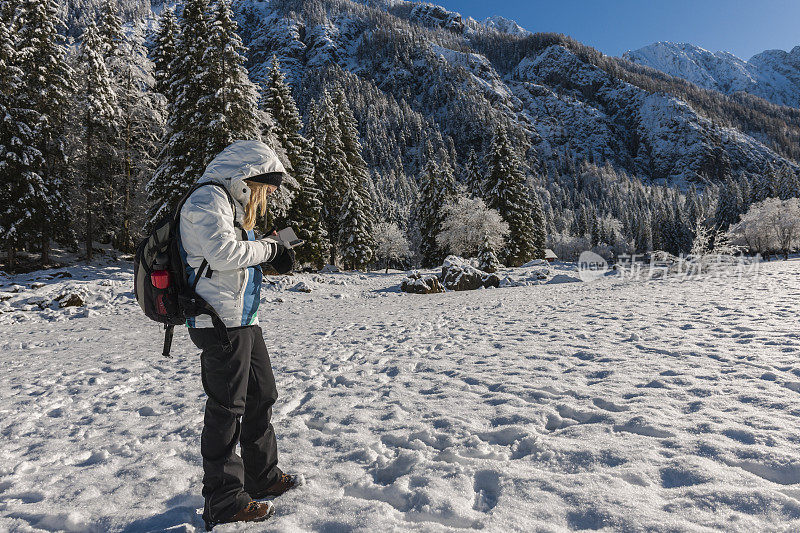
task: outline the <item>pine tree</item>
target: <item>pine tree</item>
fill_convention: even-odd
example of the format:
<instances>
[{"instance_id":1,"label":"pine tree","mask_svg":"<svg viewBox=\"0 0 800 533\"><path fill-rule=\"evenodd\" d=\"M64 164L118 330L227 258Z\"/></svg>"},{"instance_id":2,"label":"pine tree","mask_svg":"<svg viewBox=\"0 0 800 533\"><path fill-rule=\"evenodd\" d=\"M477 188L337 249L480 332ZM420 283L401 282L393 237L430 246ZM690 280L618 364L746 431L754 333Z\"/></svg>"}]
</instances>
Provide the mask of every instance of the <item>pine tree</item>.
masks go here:
<instances>
[{"instance_id":1,"label":"pine tree","mask_svg":"<svg viewBox=\"0 0 800 533\"><path fill-rule=\"evenodd\" d=\"M261 114L257 109L258 92L248 78L244 63L244 50L227 0L219 1L210 21L208 0L188 0L183 10L175 46L175 56L169 67L168 96L173 98L168 105L168 139L159 157L161 163L147 188L151 208L149 218L151 223L172 210L185 192L202 174L208 163L223 149L236 139L260 139L262 126Z\"/></svg>"},{"instance_id":2,"label":"pine tree","mask_svg":"<svg viewBox=\"0 0 800 533\"><path fill-rule=\"evenodd\" d=\"M64 26L57 0L23 0L17 9L16 36L19 52L18 65L22 71L22 84L20 90L25 99L25 106L38 112L40 120L30 124L34 137L34 146L42 155L42 163L37 172L42 178L44 203L35 214L37 231L40 243L42 265L48 263L51 238L66 240L73 238L70 229L71 218L67 195L67 178L71 170L65 143L69 126L69 112L73 104L75 88L75 76L68 62L68 48L59 29Z\"/></svg>"},{"instance_id":3,"label":"pine tree","mask_svg":"<svg viewBox=\"0 0 800 533\"><path fill-rule=\"evenodd\" d=\"M421 238L418 246L418 250L421 257L422 265L427 267L439 264L444 255L439 246L436 239L441 230L443 206L441 202L442 196L440 192L439 169L434 159L430 158L419 181L419 195L414 214L415 222Z\"/></svg>"},{"instance_id":4,"label":"pine tree","mask_svg":"<svg viewBox=\"0 0 800 533\"><path fill-rule=\"evenodd\" d=\"M467 192L475 198L483 198L483 174L478 157L474 150L470 149L464 168L464 181L467 188Z\"/></svg>"},{"instance_id":5,"label":"pine tree","mask_svg":"<svg viewBox=\"0 0 800 533\"><path fill-rule=\"evenodd\" d=\"M293 199L286 216L286 224L295 228L299 237L306 241L304 245L297 249L297 260L301 263L309 263L316 267L322 267L327 246L327 234L322 223L322 191L315 181L314 154L313 144L302 136L303 124L294 98L282 72L277 58L273 56L265 99L265 107L274 121L272 133L285 151L291 172L298 184L297 190L291 193Z\"/></svg>"},{"instance_id":6,"label":"pine tree","mask_svg":"<svg viewBox=\"0 0 800 533\"><path fill-rule=\"evenodd\" d=\"M118 6L116 0L104 0L101 10L98 31L103 44L103 56L113 76L115 75L116 59L121 58L124 54L122 47L123 42L125 38L122 28L122 21L118 13Z\"/></svg>"},{"instance_id":7,"label":"pine tree","mask_svg":"<svg viewBox=\"0 0 800 533\"><path fill-rule=\"evenodd\" d=\"M739 188L735 181L729 176L721 188L719 201L715 217L715 222L716 226L719 231L725 231L732 224L737 222L741 211L741 207L743 202Z\"/></svg>"},{"instance_id":8,"label":"pine tree","mask_svg":"<svg viewBox=\"0 0 800 533\"><path fill-rule=\"evenodd\" d=\"M290 88L281 69L277 57L273 56L268 78L268 83L264 100L266 109L270 114L274 122L274 134L281 146L285 149L290 165L294 168L299 161L300 155L303 149L303 139L301 133L303 126L300 114Z\"/></svg>"},{"instance_id":9,"label":"pine tree","mask_svg":"<svg viewBox=\"0 0 800 533\"><path fill-rule=\"evenodd\" d=\"M209 47L204 56L208 71L209 90L198 103L198 107L207 113L207 150L213 156L237 139L261 139L261 122L259 118L258 107L259 94L255 85L249 80L247 71L244 66L246 59L244 55L246 51L237 32L237 24L234 19L229 0L217 0L213 21L210 26Z\"/></svg>"},{"instance_id":10,"label":"pine tree","mask_svg":"<svg viewBox=\"0 0 800 533\"><path fill-rule=\"evenodd\" d=\"M339 245L342 261L346 268L353 269L364 269L374 257L375 244L372 234L372 225L362 198L354 184L353 183L344 196L339 222L340 231L339 236Z\"/></svg>"},{"instance_id":11,"label":"pine tree","mask_svg":"<svg viewBox=\"0 0 800 533\"><path fill-rule=\"evenodd\" d=\"M283 183L281 188L287 200L291 201L288 211L275 223L282 225L289 224L289 218L295 219L299 216L306 216L299 213L294 205L298 201L307 206L309 199L298 199L297 195L302 193L302 182L313 184L313 159L307 159L314 154L306 147L306 140L301 133L303 126L297 106L277 60L274 56L263 101L265 111L272 117L270 131L263 134L273 137L284 150L288 164L287 169L296 180L287 180ZM312 176L305 176L298 173L301 168L306 172L311 172Z\"/></svg>"},{"instance_id":12,"label":"pine tree","mask_svg":"<svg viewBox=\"0 0 800 533\"><path fill-rule=\"evenodd\" d=\"M484 239L477 259L478 263L478 268L488 273L493 273L498 271L502 266L497 257L495 252L492 248L488 234L484 236Z\"/></svg>"},{"instance_id":13,"label":"pine tree","mask_svg":"<svg viewBox=\"0 0 800 533\"><path fill-rule=\"evenodd\" d=\"M37 215L46 203L44 181L37 171L44 166L42 154L34 145L35 141L32 124L38 124L41 118L36 111L24 105L27 103L23 93L23 72L17 65L17 53L6 21L0 18L0 174L3 178L0 190L0 243L7 252L6 266L10 271L16 267L16 253L37 231Z\"/></svg>"},{"instance_id":14,"label":"pine tree","mask_svg":"<svg viewBox=\"0 0 800 533\"><path fill-rule=\"evenodd\" d=\"M777 187L776 194L778 198L784 200L800 196L800 184L794 171L786 165L783 165L777 175Z\"/></svg>"},{"instance_id":15,"label":"pine tree","mask_svg":"<svg viewBox=\"0 0 800 533\"><path fill-rule=\"evenodd\" d=\"M108 152L105 162L107 176L107 185L100 192L98 211L102 212L103 225L95 231L102 241L129 248L133 245L127 241L127 236L120 241L119 231L124 225L123 217L126 189L131 184L124 179L125 138L123 124L119 123L115 125L115 134L106 140ZM123 103L126 99L123 94L126 90L131 72L131 58L126 36L123 32L116 0L105 0L101 9L98 31L102 45L102 54L110 77L112 88L116 98L108 102L114 107L113 115L118 121L123 118Z\"/></svg>"},{"instance_id":16,"label":"pine tree","mask_svg":"<svg viewBox=\"0 0 800 533\"><path fill-rule=\"evenodd\" d=\"M313 150L310 141L304 140L305 146L301 149L300 156L294 168L294 175L299 184L299 191L295 196L287 216L287 222L289 226L295 228L298 237L304 240L305 244L296 250L296 259L301 264L307 263L317 268L321 268L324 264L326 251L330 245L327 241L328 236L323 224L322 217L323 213L322 194L314 180Z\"/></svg>"},{"instance_id":17,"label":"pine tree","mask_svg":"<svg viewBox=\"0 0 800 533\"><path fill-rule=\"evenodd\" d=\"M341 215L345 195L354 187L350 180L339 121L335 114L335 108L329 92L325 89L319 101L312 106L309 120L310 134L317 150L315 157L315 167L319 176L323 194L323 216L330 241L330 263L335 265L336 255L336 243L339 242Z\"/></svg>"},{"instance_id":18,"label":"pine tree","mask_svg":"<svg viewBox=\"0 0 800 533\"><path fill-rule=\"evenodd\" d=\"M209 46L209 22L206 14L209 9L207 0L187 0L181 15L178 34L175 43L175 56L169 67L170 78L167 84L171 93L168 103L167 140L159 155L159 166L147 186L148 199L150 206L148 226L167 213L171 213L180 198L201 175L213 155L207 150L204 136L207 119L197 103L209 93L207 65L203 59Z\"/></svg>"},{"instance_id":19,"label":"pine tree","mask_svg":"<svg viewBox=\"0 0 800 533\"><path fill-rule=\"evenodd\" d=\"M120 173L116 189L119 197L116 208L113 241L115 248L129 252L135 251L137 231L144 221L137 207L139 201L138 194L155 168L157 151L162 139L165 112L163 98L153 91L155 81L152 75L153 65L147 58L143 37L138 29L134 28L122 41L116 91L118 99L120 134L117 144Z\"/></svg>"},{"instance_id":20,"label":"pine tree","mask_svg":"<svg viewBox=\"0 0 800 533\"><path fill-rule=\"evenodd\" d=\"M109 159L111 150L107 141L116 137L116 96L103 56L104 44L95 25L92 21L84 31L81 42L79 59L83 84L79 93L80 102L79 106L82 116L82 135L84 154L84 182L86 227L85 232L86 258L90 261L93 257L92 245L97 228L94 224L107 225L109 221L98 215L103 210L98 208L97 201L106 196L104 192L111 186L110 177L106 171L105 164Z\"/></svg>"},{"instance_id":21,"label":"pine tree","mask_svg":"<svg viewBox=\"0 0 800 533\"><path fill-rule=\"evenodd\" d=\"M502 261L509 266L518 266L535 258L542 258L544 250L538 246L537 228L532 215L534 207L525 179L520 169L522 165L510 143L505 127L501 126L496 133L487 160L489 174L485 187L486 200L489 207L497 210L509 225L509 234L506 245L502 253ZM543 225L543 216L537 222Z\"/></svg>"},{"instance_id":22,"label":"pine tree","mask_svg":"<svg viewBox=\"0 0 800 533\"><path fill-rule=\"evenodd\" d=\"M531 203L531 211L532 229L530 233L530 237L533 250L533 256L536 258L544 258L546 246L546 224L544 212L541 203L535 193L531 195L530 199Z\"/></svg>"},{"instance_id":23,"label":"pine tree","mask_svg":"<svg viewBox=\"0 0 800 533\"><path fill-rule=\"evenodd\" d=\"M643 213L636 219L639 221L635 239L636 252L643 253L653 251L654 247L653 240L652 216L648 213Z\"/></svg>"},{"instance_id":24,"label":"pine tree","mask_svg":"<svg viewBox=\"0 0 800 533\"><path fill-rule=\"evenodd\" d=\"M170 90L170 81L171 75L170 66L176 57L176 42L179 30L177 20L173 9L165 8L159 20L159 26L154 45L151 58L154 66L155 91L165 96L168 101L172 101L175 99Z\"/></svg>"},{"instance_id":25,"label":"pine tree","mask_svg":"<svg viewBox=\"0 0 800 533\"><path fill-rule=\"evenodd\" d=\"M376 202L373 185L367 165L362 156L363 149L359 137L358 126L350 106L341 87L338 87L334 95L334 103L336 116L338 117L343 149L345 154L348 174L364 204L368 206L374 206ZM373 209L369 209L366 213L368 227L366 231L370 231L375 222Z\"/></svg>"}]
</instances>

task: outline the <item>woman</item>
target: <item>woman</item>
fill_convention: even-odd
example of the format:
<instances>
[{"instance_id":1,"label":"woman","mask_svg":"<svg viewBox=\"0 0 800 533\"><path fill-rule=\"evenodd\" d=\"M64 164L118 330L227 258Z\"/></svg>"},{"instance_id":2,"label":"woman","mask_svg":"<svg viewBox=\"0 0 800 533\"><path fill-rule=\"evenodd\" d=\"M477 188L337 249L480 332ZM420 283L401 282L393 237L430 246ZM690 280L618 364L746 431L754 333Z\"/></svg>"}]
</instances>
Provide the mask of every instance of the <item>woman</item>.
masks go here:
<instances>
[{"instance_id":1,"label":"woman","mask_svg":"<svg viewBox=\"0 0 800 533\"><path fill-rule=\"evenodd\" d=\"M277 392L269 358L257 317L262 274L260 265L267 262L280 273L290 272L294 262L294 252L270 237L256 240L253 231L258 213L265 213L267 197L280 186L286 171L272 149L260 141L236 141L221 152L208 166L198 183L211 182L224 186L203 186L192 193L181 210L180 237L190 283L197 281L196 292L210 304L225 323L233 350L225 353L208 316L187 320L191 340L201 351L201 375L207 398L202 436L204 518L208 531L218 523L265 520L275 512L271 502L257 502L253 500L281 494L298 484L298 476L284 474L278 467L276 439L270 419ZM236 444L241 444L241 458L236 453Z\"/></svg>"}]
</instances>

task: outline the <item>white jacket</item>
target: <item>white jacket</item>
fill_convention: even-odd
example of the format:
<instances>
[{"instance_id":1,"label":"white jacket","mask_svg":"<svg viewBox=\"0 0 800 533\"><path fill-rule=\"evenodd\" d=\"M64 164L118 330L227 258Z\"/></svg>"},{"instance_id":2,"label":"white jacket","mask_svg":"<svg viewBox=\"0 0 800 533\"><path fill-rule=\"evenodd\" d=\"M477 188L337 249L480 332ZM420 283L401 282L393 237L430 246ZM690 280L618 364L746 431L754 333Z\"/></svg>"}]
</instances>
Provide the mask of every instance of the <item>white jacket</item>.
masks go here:
<instances>
[{"instance_id":1,"label":"white jacket","mask_svg":"<svg viewBox=\"0 0 800 533\"><path fill-rule=\"evenodd\" d=\"M224 185L234 199L235 214L226 193L217 186L204 186L192 193L181 210L179 227L181 248L190 284L194 282L204 258L212 272L204 268L195 291L214 308L227 327L234 327L258 324L257 311L259 305L262 276L260 264L274 260L280 250L275 241L270 239L254 240L253 230L246 232L240 227L251 191L244 180L261 174L275 172L285 173L285 169L272 149L261 141L235 141L221 152L207 167L198 183L215 182ZM187 327L213 327L209 316L202 315L187 321Z\"/></svg>"}]
</instances>

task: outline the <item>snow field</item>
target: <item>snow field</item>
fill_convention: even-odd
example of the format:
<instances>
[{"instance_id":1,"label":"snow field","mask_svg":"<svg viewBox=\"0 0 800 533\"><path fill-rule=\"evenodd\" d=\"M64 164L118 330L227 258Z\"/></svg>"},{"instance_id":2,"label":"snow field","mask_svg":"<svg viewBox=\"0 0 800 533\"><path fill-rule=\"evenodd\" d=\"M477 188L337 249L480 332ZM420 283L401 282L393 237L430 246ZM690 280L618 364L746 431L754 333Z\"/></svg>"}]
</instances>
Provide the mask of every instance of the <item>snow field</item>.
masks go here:
<instances>
[{"instance_id":1,"label":"snow field","mask_svg":"<svg viewBox=\"0 0 800 533\"><path fill-rule=\"evenodd\" d=\"M276 500L277 515L264 524L218 526L214 531L562 531L596 529L611 531L774 531L800 528L800 459L797 454L800 379L796 325L800 261L765 263L758 275L740 279L707 277L689 280L621 281L611 277L596 282L524 286L418 296L395 292L403 274L325 274L279 278L264 291L259 315L280 391L274 419L283 468L305 473L307 485ZM132 272L120 263L72 270L74 278L45 280L43 287L29 288L37 274L0 281L5 299L0 329L0 531L201 531L201 468L199 448L204 398L200 383L198 349L177 329L172 361L160 358L161 330L146 319L127 294ZM23 300L57 294L68 286L86 290L87 308L53 309ZM291 290L301 280L313 289L310 294ZM515 269L511 278L527 279L530 269ZM8 292L13 283L25 288L19 293Z\"/></svg>"}]
</instances>

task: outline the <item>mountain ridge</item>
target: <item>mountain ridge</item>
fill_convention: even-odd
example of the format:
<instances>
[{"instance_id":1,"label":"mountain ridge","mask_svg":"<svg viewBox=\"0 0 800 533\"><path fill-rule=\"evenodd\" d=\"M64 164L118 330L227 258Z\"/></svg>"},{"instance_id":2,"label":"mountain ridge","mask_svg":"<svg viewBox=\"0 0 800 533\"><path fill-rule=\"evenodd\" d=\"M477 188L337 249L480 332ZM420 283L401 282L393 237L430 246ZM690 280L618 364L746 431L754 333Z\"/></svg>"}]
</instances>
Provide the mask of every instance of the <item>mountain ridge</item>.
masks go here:
<instances>
[{"instance_id":1,"label":"mountain ridge","mask_svg":"<svg viewBox=\"0 0 800 533\"><path fill-rule=\"evenodd\" d=\"M629 61L654 68L671 75L683 78L701 87L721 92L728 95L741 91L760 97L777 105L800 107L800 46L796 46L789 52L777 49L763 51L746 60L724 51L712 52L690 43L675 43L667 41L660 41L636 50L625 52L622 57Z\"/></svg>"}]
</instances>

